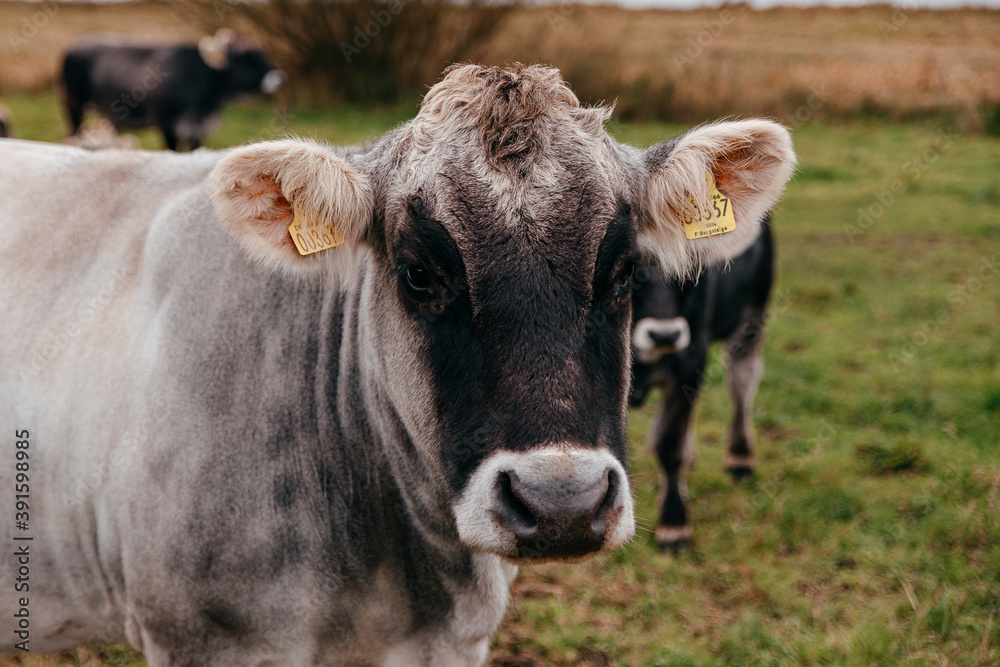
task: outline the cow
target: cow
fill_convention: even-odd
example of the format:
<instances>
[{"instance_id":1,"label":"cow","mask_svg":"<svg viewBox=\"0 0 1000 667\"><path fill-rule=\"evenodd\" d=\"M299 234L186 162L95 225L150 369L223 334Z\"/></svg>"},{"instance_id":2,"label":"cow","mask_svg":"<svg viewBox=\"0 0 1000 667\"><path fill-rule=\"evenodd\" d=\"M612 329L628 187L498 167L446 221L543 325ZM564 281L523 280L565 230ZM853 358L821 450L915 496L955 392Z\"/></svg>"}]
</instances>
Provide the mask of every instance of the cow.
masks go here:
<instances>
[{"instance_id":1,"label":"cow","mask_svg":"<svg viewBox=\"0 0 1000 667\"><path fill-rule=\"evenodd\" d=\"M26 548L24 571L0 567L0 612L8 625L28 614L31 620L2 634L3 650L57 651L86 642L130 642L153 665L480 665L504 613L518 564L576 560L629 543L635 533L632 494L626 465L632 283L642 248L677 275L743 251L790 177L795 159L788 130L768 120L708 124L645 150L616 143L603 128L611 109L581 106L556 69L537 66L453 66L425 96L415 117L369 145L344 148L296 139L266 141L218 152L93 151L13 140L0 145L0 223L12 229L0 248L0 419L7 431L9 463L0 468L0 509L13 521L16 482L25 503L15 546ZM737 227L725 234L688 241L679 219L685 210L710 198L708 174L731 201Z\"/></svg>"},{"instance_id":2,"label":"cow","mask_svg":"<svg viewBox=\"0 0 1000 667\"><path fill-rule=\"evenodd\" d=\"M91 106L119 130L155 127L161 131L167 148L176 151L184 144L191 150L198 148L218 123L223 105L237 98L255 93L271 94L280 88L286 77L285 73L273 68L262 51L242 43L231 31L221 30L214 36L203 38L197 47L172 45L154 46L124 43L110 38L93 38L81 42L65 54L62 72L62 92L70 126L69 136L78 134L86 109Z\"/></svg>"},{"instance_id":3,"label":"cow","mask_svg":"<svg viewBox=\"0 0 1000 667\"><path fill-rule=\"evenodd\" d=\"M728 452L724 465L735 482L751 477L754 469L752 411L753 402L763 369L762 346L768 299L774 279L774 251L769 213L752 245L729 262L709 266L700 276L684 278L666 275L652 261L645 281L638 282L633 298L633 373L629 405L639 408L654 385L662 389L658 416L650 432L650 442L663 469L655 538L661 551L675 553L690 549L692 531L686 504L686 475L693 459L695 424L693 411L705 370L707 350L713 341L725 341L725 364L734 412L728 435Z\"/></svg>"}]
</instances>

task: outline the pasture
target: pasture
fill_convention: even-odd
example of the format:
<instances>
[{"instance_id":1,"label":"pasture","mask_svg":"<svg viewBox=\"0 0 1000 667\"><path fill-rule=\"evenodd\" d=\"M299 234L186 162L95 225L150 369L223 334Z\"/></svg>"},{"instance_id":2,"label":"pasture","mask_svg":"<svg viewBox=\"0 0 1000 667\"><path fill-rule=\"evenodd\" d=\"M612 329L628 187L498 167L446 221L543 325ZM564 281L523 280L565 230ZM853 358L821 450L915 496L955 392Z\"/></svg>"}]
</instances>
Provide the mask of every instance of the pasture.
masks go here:
<instances>
[{"instance_id":1,"label":"pasture","mask_svg":"<svg viewBox=\"0 0 1000 667\"><path fill-rule=\"evenodd\" d=\"M688 481L696 549L679 557L658 554L652 536L658 470L645 441L656 398L631 416L632 472L638 502L639 532L632 546L583 564L522 567L506 621L494 642L493 666L569 665L704 666L715 665L994 665L1000 663L1000 283L1000 139L933 124L896 125L863 120L832 125L805 124L792 129L801 164L774 217L779 263L765 350L766 370L757 399L758 471L755 481L734 486L722 468L730 405L718 349L711 357L699 406L697 459ZM338 143L355 143L373 137L413 114L414 108L283 111L262 102L231 107L209 145L215 148L292 133ZM54 94L7 95L21 138L59 140L64 128ZM56 658L8 658L1 665L145 664L125 647L92 647ZM645 146L684 129L678 125L613 123L610 129L621 140ZM143 146L159 147L159 137L150 132L141 135Z\"/></svg>"}]
</instances>

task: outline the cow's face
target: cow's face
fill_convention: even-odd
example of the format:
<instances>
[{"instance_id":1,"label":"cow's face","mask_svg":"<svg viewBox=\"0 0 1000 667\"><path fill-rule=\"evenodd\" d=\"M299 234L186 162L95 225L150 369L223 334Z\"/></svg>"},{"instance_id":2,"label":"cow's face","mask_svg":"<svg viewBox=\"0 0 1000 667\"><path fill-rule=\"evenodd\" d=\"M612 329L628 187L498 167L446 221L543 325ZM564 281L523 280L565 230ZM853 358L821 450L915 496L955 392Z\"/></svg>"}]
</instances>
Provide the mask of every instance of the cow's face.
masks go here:
<instances>
[{"instance_id":1,"label":"cow's face","mask_svg":"<svg viewBox=\"0 0 1000 667\"><path fill-rule=\"evenodd\" d=\"M690 305L695 282L681 278L664 276L654 265L650 270L648 278L640 283L634 293L634 324L632 336L633 358L637 363L650 365L656 363L666 355L682 351L691 343L690 325L684 316Z\"/></svg>"},{"instance_id":2,"label":"cow's face","mask_svg":"<svg viewBox=\"0 0 1000 667\"><path fill-rule=\"evenodd\" d=\"M582 109L554 70L536 67L512 71L467 66L455 68L427 95L417 118L364 153L349 157L303 142L273 142L231 152L216 168L219 220L241 237L252 254L297 273L325 267L339 279L352 273L354 252L363 247L369 252L359 290L367 318L364 333L369 372L379 377L379 392L392 406L408 442L390 455L418 459L448 499L459 538L472 547L514 558L571 558L624 544L633 535L632 499L626 471L626 406L630 367L631 287L640 247L649 248L670 272L680 273L741 250L754 238L760 217L775 202L794 164L787 132L763 120L710 126L644 152L616 144L603 130L606 109ZM707 173L732 200L738 229L722 236L686 241L680 220L689 198L708 202ZM333 224L343 245L301 258L287 234L293 207L312 221L320 234Z\"/></svg>"},{"instance_id":3,"label":"cow's face","mask_svg":"<svg viewBox=\"0 0 1000 667\"><path fill-rule=\"evenodd\" d=\"M237 92L249 93L258 92L269 94L276 92L284 83L287 77L283 71L274 69L263 52L253 48L230 47L227 56L225 70L230 89Z\"/></svg>"}]
</instances>

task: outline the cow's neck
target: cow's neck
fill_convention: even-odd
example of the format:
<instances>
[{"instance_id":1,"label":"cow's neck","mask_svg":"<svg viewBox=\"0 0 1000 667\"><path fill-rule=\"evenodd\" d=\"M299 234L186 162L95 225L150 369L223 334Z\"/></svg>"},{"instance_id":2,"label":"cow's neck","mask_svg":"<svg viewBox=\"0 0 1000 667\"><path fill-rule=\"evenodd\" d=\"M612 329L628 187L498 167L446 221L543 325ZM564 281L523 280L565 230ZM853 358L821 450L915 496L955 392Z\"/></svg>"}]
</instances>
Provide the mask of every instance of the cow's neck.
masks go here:
<instances>
[{"instance_id":1,"label":"cow's neck","mask_svg":"<svg viewBox=\"0 0 1000 667\"><path fill-rule=\"evenodd\" d=\"M517 569L494 556L474 553L461 543L439 474L423 463L398 411L387 398L387 369L375 352L369 309L373 277L364 257L358 279L339 297L331 289L324 302L338 304L343 315L335 388L318 388L322 394L336 393L336 421L341 425L343 446L363 455L354 459L360 467L351 474L364 474L371 483L362 503L382 505L383 525L371 527L386 536L384 562L402 570L417 624L423 618L463 617L464 631L475 635L492 631L503 617L509 584Z\"/></svg>"}]
</instances>

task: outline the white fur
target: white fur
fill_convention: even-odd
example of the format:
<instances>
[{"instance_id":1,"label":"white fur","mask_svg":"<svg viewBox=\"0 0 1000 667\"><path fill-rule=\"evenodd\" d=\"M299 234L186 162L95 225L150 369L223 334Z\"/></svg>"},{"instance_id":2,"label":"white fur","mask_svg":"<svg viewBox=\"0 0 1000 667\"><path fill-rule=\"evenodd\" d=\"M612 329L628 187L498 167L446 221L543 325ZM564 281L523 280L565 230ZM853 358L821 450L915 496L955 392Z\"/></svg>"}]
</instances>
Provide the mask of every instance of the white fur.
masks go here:
<instances>
[{"instance_id":1,"label":"white fur","mask_svg":"<svg viewBox=\"0 0 1000 667\"><path fill-rule=\"evenodd\" d=\"M757 236L762 218L774 205L793 173L796 161L788 129L773 122L757 119L716 123L694 129L678 139L672 153L649 175L640 239L659 258L667 274L685 276L696 274L705 264L728 259L748 247ZM720 235L694 240L686 239L681 214L690 206L689 195L702 210L711 210L711 198L706 181L707 173L712 174L720 191L731 200L737 229Z\"/></svg>"},{"instance_id":2,"label":"white fur","mask_svg":"<svg viewBox=\"0 0 1000 667\"><path fill-rule=\"evenodd\" d=\"M692 536L692 527L689 525L679 527L673 526L658 526L655 530L655 538L658 543L663 544L668 544L682 541L683 540L690 540Z\"/></svg>"},{"instance_id":3,"label":"white fur","mask_svg":"<svg viewBox=\"0 0 1000 667\"><path fill-rule=\"evenodd\" d=\"M215 207L220 224L240 240L250 256L271 267L300 275L326 267L334 280L346 280L353 276L355 253L372 217L374 197L368 177L331 149L314 142L299 140L279 140L254 144L232 150L220 159L212 174ZM297 206L307 213L307 226L320 228L331 223L344 241L343 245L305 256L299 255L287 230Z\"/></svg>"},{"instance_id":4,"label":"white fur","mask_svg":"<svg viewBox=\"0 0 1000 667\"><path fill-rule=\"evenodd\" d=\"M663 355L678 352L686 348L690 343L690 328L686 319L681 317L662 319L647 317L639 320L634 328L632 345L635 353L635 358L642 363L649 364L657 362ZM667 346L657 345L650 335L654 332L666 334L677 332L680 334L675 343Z\"/></svg>"},{"instance_id":5,"label":"white fur","mask_svg":"<svg viewBox=\"0 0 1000 667\"><path fill-rule=\"evenodd\" d=\"M262 79L260 89L263 94L271 94L277 92L284 84L287 80L287 74L281 70L269 70Z\"/></svg>"}]
</instances>

